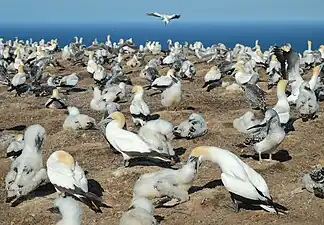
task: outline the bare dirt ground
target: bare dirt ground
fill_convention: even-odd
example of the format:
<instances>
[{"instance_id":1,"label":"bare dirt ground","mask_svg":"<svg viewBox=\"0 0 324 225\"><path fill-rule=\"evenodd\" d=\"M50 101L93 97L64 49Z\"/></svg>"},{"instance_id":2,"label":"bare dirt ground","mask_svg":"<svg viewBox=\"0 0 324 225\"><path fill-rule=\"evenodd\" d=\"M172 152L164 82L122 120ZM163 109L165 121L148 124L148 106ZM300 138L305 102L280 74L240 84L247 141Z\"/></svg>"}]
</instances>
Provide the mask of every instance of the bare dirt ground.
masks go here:
<instances>
[{"instance_id":1,"label":"bare dirt ground","mask_svg":"<svg viewBox=\"0 0 324 225\"><path fill-rule=\"evenodd\" d=\"M250 158L242 159L259 172L266 180L274 200L290 209L287 215L277 215L259 211L242 210L237 214L226 206L231 204L230 196L224 187L220 185L220 170L216 165L207 162L202 164L194 184L198 190L190 195L190 200L173 208L156 209L155 214L164 217L162 224L168 225L217 224L274 224L287 225L324 224L323 210L324 206L324 201L314 197L305 191L299 194L293 194L293 190L300 187L299 180L302 175L318 163L319 159L323 158L323 103L317 120L304 123L298 120L295 124L296 131L289 134L279 148L283 153L288 152L290 157L276 157L286 159L274 164L264 163L260 165L257 160ZM64 110L55 110L47 109L43 106L49 97L38 98L30 96L16 97L6 91L6 87L1 87L0 92L0 128L10 127L16 124L22 124L31 125L37 123L45 127L47 136L44 153L44 163L54 150L64 150L70 153L88 173L87 178L97 180L104 189L103 198L114 206L112 209L103 209L103 214L96 214L83 205L83 224L99 225L100 224L117 225L122 214L128 208L132 195L132 189L135 182L141 174L161 169L155 166L137 166L125 169L118 168L122 165L122 156L112 153L104 139L98 131L67 132L62 130L62 125L65 118ZM224 88L215 89L209 93L201 89L204 75L210 66L199 64L197 68L198 74L194 82L182 81L183 89L183 99L176 111L166 112L161 105L159 95L151 97L146 94L145 98L152 111L160 113L161 118L171 121L174 125L185 119L193 112L201 112L208 123L209 132L205 136L192 140L174 140L173 144L175 148L182 147L188 149L181 157L184 161L195 146L208 145L217 146L232 151L238 155L242 154L241 149L235 146L244 140L244 136L240 135L232 126L232 121L250 109L241 94L226 92ZM4 178L9 169L10 159L0 158L0 224L34 225L54 224L58 221L59 215L51 213L47 209L53 206L53 202L56 197L56 193L30 199L13 208L5 202L6 194L4 187ZM93 83L85 69L78 66L73 66L66 62L67 71L49 70L55 74L68 74L76 71L82 79L77 86L87 88L87 92L73 93L65 97L69 105L80 107L81 113L88 114L100 122L101 114L91 110L89 104L92 97L92 92L90 87ZM128 128L132 126L129 113L129 102L122 104L122 110L126 115ZM274 105L276 101L275 88L268 93L268 105ZM145 84L138 78L139 72L134 72L131 76L134 84ZM253 154L252 150L244 149L244 154ZM196 110L187 110L188 106L194 107Z\"/></svg>"}]
</instances>

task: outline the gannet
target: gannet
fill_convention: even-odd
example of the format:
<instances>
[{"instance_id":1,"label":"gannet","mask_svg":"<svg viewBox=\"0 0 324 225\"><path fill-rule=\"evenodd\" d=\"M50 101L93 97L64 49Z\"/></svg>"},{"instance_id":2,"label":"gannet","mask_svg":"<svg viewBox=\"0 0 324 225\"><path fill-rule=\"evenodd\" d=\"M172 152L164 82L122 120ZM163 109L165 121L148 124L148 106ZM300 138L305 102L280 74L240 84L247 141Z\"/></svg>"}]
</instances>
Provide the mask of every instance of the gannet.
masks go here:
<instances>
[{"instance_id":1,"label":"gannet","mask_svg":"<svg viewBox=\"0 0 324 225\"><path fill-rule=\"evenodd\" d=\"M90 50L89 54L89 58L87 66L87 70L91 75L97 70L97 66L98 66L96 62L94 60L94 52L91 52Z\"/></svg>"},{"instance_id":2,"label":"gannet","mask_svg":"<svg viewBox=\"0 0 324 225\"><path fill-rule=\"evenodd\" d=\"M102 99L106 101L108 103L121 101L119 100L123 99L126 95L126 85L124 82L120 82L119 85L110 85L105 87L102 91Z\"/></svg>"},{"instance_id":3,"label":"gannet","mask_svg":"<svg viewBox=\"0 0 324 225\"><path fill-rule=\"evenodd\" d=\"M150 199L159 198L163 197L154 204L160 206L173 206L185 202L189 200L189 196L188 191L190 187L191 187L197 172L198 162L198 158L192 158L187 161L183 166L183 167L177 170L169 169L164 169L154 172L142 174L136 182L133 189L133 198L144 197Z\"/></svg>"},{"instance_id":4,"label":"gannet","mask_svg":"<svg viewBox=\"0 0 324 225\"><path fill-rule=\"evenodd\" d=\"M312 49L312 41L309 40L307 41L308 49L303 52L303 57L305 64L306 67L311 67L313 64L315 60L314 61L314 57Z\"/></svg>"},{"instance_id":5,"label":"gannet","mask_svg":"<svg viewBox=\"0 0 324 225\"><path fill-rule=\"evenodd\" d=\"M269 66L266 71L268 74L268 89L270 89L278 82L281 77L281 65L277 59L276 55L272 55L271 58L271 62L270 60Z\"/></svg>"},{"instance_id":6,"label":"gannet","mask_svg":"<svg viewBox=\"0 0 324 225\"><path fill-rule=\"evenodd\" d=\"M36 189L40 186L48 182L48 178L43 163L42 150L44 145L45 139L45 128L38 124L28 126L24 134L24 146L21 155L17 159L12 162L10 170L6 176L5 180L6 188L8 194L6 202L10 202L14 205L19 198L28 194Z\"/></svg>"},{"instance_id":7,"label":"gannet","mask_svg":"<svg viewBox=\"0 0 324 225\"><path fill-rule=\"evenodd\" d=\"M12 79L10 83L10 89L9 87L8 91L16 90L17 95L20 96L20 95L23 91L23 86L24 86L27 79L27 75L24 71L24 69L23 65L19 65L18 68L18 72Z\"/></svg>"},{"instance_id":8,"label":"gannet","mask_svg":"<svg viewBox=\"0 0 324 225\"><path fill-rule=\"evenodd\" d=\"M303 121L308 121L308 119L314 119L316 114L319 109L319 104L316 97L315 92L310 88L310 84L306 81L305 81L300 85L299 89L299 93L298 97L296 101L296 108L301 116Z\"/></svg>"},{"instance_id":9,"label":"gannet","mask_svg":"<svg viewBox=\"0 0 324 225\"><path fill-rule=\"evenodd\" d=\"M12 160L14 160L21 155L22 151L24 147L24 136L22 134L18 134L17 136L16 134L15 140L12 141L8 147L6 153L7 151L7 155L6 156L10 158Z\"/></svg>"},{"instance_id":10,"label":"gannet","mask_svg":"<svg viewBox=\"0 0 324 225\"><path fill-rule=\"evenodd\" d=\"M106 129L106 136L107 140L113 148L121 153L124 159L124 164L126 167L129 166L129 159L140 157L141 158L153 158L161 160L167 162L171 162L170 156L166 154L161 153L150 148L148 144L141 139L138 135L132 132L123 129L125 122L125 118L123 114L119 112L114 112L107 118L112 120L107 124Z\"/></svg>"},{"instance_id":11,"label":"gannet","mask_svg":"<svg viewBox=\"0 0 324 225\"><path fill-rule=\"evenodd\" d=\"M159 73L157 69L155 67L149 66L147 68L143 68L140 73L140 76L141 78L145 78L149 83L149 85L151 85L153 81L159 77Z\"/></svg>"},{"instance_id":12,"label":"gannet","mask_svg":"<svg viewBox=\"0 0 324 225\"><path fill-rule=\"evenodd\" d=\"M94 87L93 90L93 97L91 101L90 100L90 105L91 109L95 110L96 111L105 111L106 109L107 104L111 104L109 103L107 103L106 100L103 99L99 87Z\"/></svg>"},{"instance_id":13,"label":"gannet","mask_svg":"<svg viewBox=\"0 0 324 225\"><path fill-rule=\"evenodd\" d=\"M48 177L50 181L54 186L56 190L59 194L67 195L71 195L77 198L86 205L90 208L97 213L102 213L101 207L109 207L97 196L95 194L88 191L88 182L83 170L69 153L60 150L52 153L49 157L47 161L47 171Z\"/></svg>"},{"instance_id":14,"label":"gannet","mask_svg":"<svg viewBox=\"0 0 324 225\"><path fill-rule=\"evenodd\" d=\"M248 131L248 128L250 128L258 124L260 124L261 121L255 118L255 114L253 112L249 111L245 113L245 114L238 118L234 119L233 124L233 126L238 132L247 134L252 132L255 130L253 129L249 129Z\"/></svg>"},{"instance_id":15,"label":"gannet","mask_svg":"<svg viewBox=\"0 0 324 225\"><path fill-rule=\"evenodd\" d=\"M180 73L180 77L183 79L188 79L192 81L192 79L193 81L196 75L196 69L194 64L188 60L186 60L182 63L179 73Z\"/></svg>"},{"instance_id":16,"label":"gannet","mask_svg":"<svg viewBox=\"0 0 324 225\"><path fill-rule=\"evenodd\" d=\"M67 107L67 106L63 100L59 95L59 93L58 89L53 89L52 95L49 100L45 103L45 107L47 108L56 109L66 109Z\"/></svg>"},{"instance_id":17,"label":"gannet","mask_svg":"<svg viewBox=\"0 0 324 225\"><path fill-rule=\"evenodd\" d=\"M151 200L148 199L143 197L133 198L131 204L126 212L121 217L119 225L157 225L159 224L155 218L154 215L154 208Z\"/></svg>"},{"instance_id":18,"label":"gannet","mask_svg":"<svg viewBox=\"0 0 324 225\"><path fill-rule=\"evenodd\" d=\"M209 160L219 165L221 172L221 180L225 187L229 192L234 205L235 212L239 212L240 206L242 204L247 205L258 206L269 212L277 213L289 210L283 206L273 202L272 198L270 195L268 187L262 176L236 156L236 155L227 150L210 146L201 146L192 150L188 160L198 158L200 162Z\"/></svg>"},{"instance_id":19,"label":"gannet","mask_svg":"<svg viewBox=\"0 0 324 225\"><path fill-rule=\"evenodd\" d=\"M56 208L57 206L59 210L62 217L56 224L57 225L81 225L82 219L82 209L79 203L71 197L61 197L61 196L56 199L55 198L54 204Z\"/></svg>"},{"instance_id":20,"label":"gannet","mask_svg":"<svg viewBox=\"0 0 324 225\"><path fill-rule=\"evenodd\" d=\"M207 132L208 131L207 126L204 119L200 114L194 113L189 116L188 120L186 120L180 123L179 125L174 127L173 132L174 136L180 138L185 138L190 139L205 135Z\"/></svg>"},{"instance_id":21,"label":"gannet","mask_svg":"<svg viewBox=\"0 0 324 225\"><path fill-rule=\"evenodd\" d=\"M162 91L171 86L173 82L172 76L175 76L175 71L173 68L169 70L165 76L161 76L155 79L150 86L150 88L157 89Z\"/></svg>"},{"instance_id":22,"label":"gannet","mask_svg":"<svg viewBox=\"0 0 324 225\"><path fill-rule=\"evenodd\" d=\"M212 89L221 85L221 73L218 67L216 66L212 66L209 71L205 74L204 79L205 84L201 87L203 88L207 87L207 92L211 91Z\"/></svg>"},{"instance_id":23,"label":"gannet","mask_svg":"<svg viewBox=\"0 0 324 225\"><path fill-rule=\"evenodd\" d=\"M178 105L180 103L182 94L181 84L180 80L175 77L174 78L171 74L172 84L163 91L161 95L161 103L163 106L168 108L174 106Z\"/></svg>"},{"instance_id":24,"label":"gannet","mask_svg":"<svg viewBox=\"0 0 324 225\"><path fill-rule=\"evenodd\" d=\"M79 109L75 107L67 107L69 115L66 118L63 124L63 129L68 130L70 129L75 130L85 130L94 128L96 124L95 119L92 118L87 115L81 114L80 113Z\"/></svg>"},{"instance_id":25,"label":"gannet","mask_svg":"<svg viewBox=\"0 0 324 225\"><path fill-rule=\"evenodd\" d=\"M168 121L160 119L156 119L158 120L152 120L147 122L144 126L145 127L150 129L154 131L154 132L158 132L162 134L166 137L168 141L172 141L174 136L173 133L173 124Z\"/></svg>"},{"instance_id":26,"label":"gannet","mask_svg":"<svg viewBox=\"0 0 324 225\"><path fill-rule=\"evenodd\" d=\"M252 108L253 109L259 109L265 112L266 108L266 99L265 94L266 94L259 86L255 84L246 83L241 85L244 91L244 96L247 101Z\"/></svg>"},{"instance_id":27,"label":"gannet","mask_svg":"<svg viewBox=\"0 0 324 225\"><path fill-rule=\"evenodd\" d=\"M261 154L264 153L269 153L269 161L272 161L272 155L273 153L281 143L284 139L286 134L284 128L282 128L278 114L274 109L267 109L264 120L260 123L249 128L248 129L262 128L259 130L255 131L252 133L252 137L249 142L251 142L248 144L253 144L253 146L254 150L258 153L259 157L259 161L262 162L262 159Z\"/></svg>"},{"instance_id":28,"label":"gannet","mask_svg":"<svg viewBox=\"0 0 324 225\"><path fill-rule=\"evenodd\" d=\"M104 67L100 65L98 65L96 70L93 75L93 78L95 82L95 84L103 85L106 80L107 82L106 77L107 79L107 74Z\"/></svg>"},{"instance_id":29,"label":"gannet","mask_svg":"<svg viewBox=\"0 0 324 225\"><path fill-rule=\"evenodd\" d=\"M132 90L133 93L135 93L132 101L130 107L130 112L132 116L133 123L136 125L138 125L143 126L146 122L150 120L154 120L159 118L159 115L155 114L156 115L151 115L150 109L143 99L144 91L143 87L141 86L134 86Z\"/></svg>"},{"instance_id":30,"label":"gannet","mask_svg":"<svg viewBox=\"0 0 324 225\"><path fill-rule=\"evenodd\" d=\"M68 92L70 89L76 86L79 80L79 78L76 73L72 73L72 74L66 76L60 77L59 76L58 82L59 80L59 85L57 87L59 90L64 89Z\"/></svg>"},{"instance_id":31,"label":"gannet","mask_svg":"<svg viewBox=\"0 0 324 225\"><path fill-rule=\"evenodd\" d=\"M289 121L290 117L290 108L286 94L287 93L285 93L288 82L287 80L280 80L277 85L277 102L273 109L277 112L280 119L281 124L285 124Z\"/></svg>"},{"instance_id":32,"label":"gannet","mask_svg":"<svg viewBox=\"0 0 324 225\"><path fill-rule=\"evenodd\" d=\"M321 159L320 162L319 168L316 168L309 172L305 174L304 175L302 179L303 184L306 190L312 193L314 193L315 196L320 198L324 198L324 171L323 162Z\"/></svg>"}]
</instances>

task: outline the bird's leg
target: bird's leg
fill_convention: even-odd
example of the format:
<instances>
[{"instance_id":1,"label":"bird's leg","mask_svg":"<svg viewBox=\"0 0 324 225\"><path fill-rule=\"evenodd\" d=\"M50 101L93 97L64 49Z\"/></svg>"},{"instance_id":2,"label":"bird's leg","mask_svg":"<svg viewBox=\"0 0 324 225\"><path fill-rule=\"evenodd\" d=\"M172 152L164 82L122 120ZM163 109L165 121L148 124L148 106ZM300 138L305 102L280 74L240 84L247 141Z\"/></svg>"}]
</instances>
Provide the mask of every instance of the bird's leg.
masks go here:
<instances>
[{"instance_id":1,"label":"bird's leg","mask_svg":"<svg viewBox=\"0 0 324 225\"><path fill-rule=\"evenodd\" d=\"M259 163L262 163L262 154L261 153L262 152L258 153L259 157Z\"/></svg>"},{"instance_id":2,"label":"bird's leg","mask_svg":"<svg viewBox=\"0 0 324 225\"><path fill-rule=\"evenodd\" d=\"M125 167L129 167L130 162L128 161L130 160L124 160L124 165Z\"/></svg>"}]
</instances>

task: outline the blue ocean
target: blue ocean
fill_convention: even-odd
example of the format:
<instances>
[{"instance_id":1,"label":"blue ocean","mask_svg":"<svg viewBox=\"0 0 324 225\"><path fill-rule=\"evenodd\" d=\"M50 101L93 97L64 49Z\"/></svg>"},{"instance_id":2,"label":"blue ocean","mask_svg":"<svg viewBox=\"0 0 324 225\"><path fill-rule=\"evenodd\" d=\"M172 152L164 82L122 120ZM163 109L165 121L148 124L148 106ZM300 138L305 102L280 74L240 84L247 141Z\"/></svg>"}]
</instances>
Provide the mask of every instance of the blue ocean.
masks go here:
<instances>
[{"instance_id":1,"label":"blue ocean","mask_svg":"<svg viewBox=\"0 0 324 225\"><path fill-rule=\"evenodd\" d=\"M255 40L258 39L261 46L265 49L274 44L280 45L290 42L294 49L300 52L307 48L307 40L313 40L313 49L317 49L320 44L324 44L324 23L316 22L262 22L236 23L232 22L222 23L185 23L177 21L172 21L167 27L161 21L155 21L151 23L122 23L100 24L58 24L36 25L0 25L0 36L6 40L15 38L26 39L31 38L35 41L42 39L49 40L53 38L58 38L60 46L62 47L72 41L74 36L83 37L84 43L88 45L95 37L100 42L104 42L110 33L112 41L117 41L121 38L127 39L132 37L134 42L138 45L143 44L148 40L159 41L165 49L167 46L167 40L169 39L183 43L185 41L192 43L199 40L206 46L221 42L227 46L232 48L237 42L249 46L254 46Z\"/></svg>"}]
</instances>

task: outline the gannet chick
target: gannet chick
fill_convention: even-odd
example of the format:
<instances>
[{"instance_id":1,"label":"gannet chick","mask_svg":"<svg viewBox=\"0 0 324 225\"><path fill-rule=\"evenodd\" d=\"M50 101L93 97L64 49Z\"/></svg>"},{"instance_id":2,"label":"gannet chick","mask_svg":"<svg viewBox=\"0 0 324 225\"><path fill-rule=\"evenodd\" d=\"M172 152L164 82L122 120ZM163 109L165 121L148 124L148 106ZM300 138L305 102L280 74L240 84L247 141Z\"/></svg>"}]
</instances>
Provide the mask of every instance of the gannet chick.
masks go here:
<instances>
[{"instance_id":1,"label":"gannet chick","mask_svg":"<svg viewBox=\"0 0 324 225\"><path fill-rule=\"evenodd\" d=\"M178 105L180 103L182 94L181 86L181 82L175 77L171 76L171 77L173 81L170 87L168 87L162 92L161 97L161 103L163 106L168 108L174 106Z\"/></svg>"},{"instance_id":2,"label":"gannet chick","mask_svg":"<svg viewBox=\"0 0 324 225\"><path fill-rule=\"evenodd\" d=\"M149 85L151 85L153 81L157 79L159 77L159 73L157 69L156 68L152 66L148 66L147 68L142 69L140 73L140 77L145 78L146 78L146 79L149 83Z\"/></svg>"},{"instance_id":3,"label":"gannet chick","mask_svg":"<svg viewBox=\"0 0 324 225\"><path fill-rule=\"evenodd\" d=\"M255 84L246 83L241 85L244 91L244 96L245 98L248 102L252 109L259 109L263 111L261 112L265 112L266 110L266 103L265 92L259 87Z\"/></svg>"},{"instance_id":4,"label":"gannet chick","mask_svg":"<svg viewBox=\"0 0 324 225\"><path fill-rule=\"evenodd\" d=\"M221 73L218 67L216 66L212 66L209 71L208 71L204 77L204 80L205 82L202 88L208 87L207 88L207 92L211 91L214 88L220 86L222 82L221 81Z\"/></svg>"},{"instance_id":5,"label":"gannet chick","mask_svg":"<svg viewBox=\"0 0 324 225\"><path fill-rule=\"evenodd\" d=\"M133 192L133 198L144 197L150 199L158 198L162 198L155 203L155 205L161 206L173 206L185 202L189 200L189 196L188 191L192 184L194 179L197 172L198 162L198 158L192 158L181 168L177 170L169 169L164 169L154 172L148 173L141 175L134 185Z\"/></svg>"},{"instance_id":6,"label":"gannet chick","mask_svg":"<svg viewBox=\"0 0 324 225\"><path fill-rule=\"evenodd\" d=\"M188 120L186 120L182 122L177 126L174 127L173 132L174 136L178 138L185 138L190 139L202 136L206 134L208 130L204 119L200 114L194 113L189 116Z\"/></svg>"},{"instance_id":7,"label":"gannet chick","mask_svg":"<svg viewBox=\"0 0 324 225\"><path fill-rule=\"evenodd\" d=\"M263 177L252 168L245 163L234 154L227 150L210 146L201 146L192 150L189 159L191 160L198 158L200 162L209 160L219 165L221 172L221 179L225 187L229 192L234 205L235 212L239 212L240 207L241 205L254 206L258 206L269 212L283 212L289 210L285 207L273 202L272 198L270 195L268 187Z\"/></svg>"},{"instance_id":8,"label":"gannet chick","mask_svg":"<svg viewBox=\"0 0 324 225\"><path fill-rule=\"evenodd\" d=\"M196 69L193 63L188 60L187 60L182 63L181 68L179 72L182 79L187 79L191 81L193 81L196 75Z\"/></svg>"},{"instance_id":9,"label":"gannet chick","mask_svg":"<svg viewBox=\"0 0 324 225\"><path fill-rule=\"evenodd\" d=\"M59 93L58 89L53 89L52 95L49 100L45 103L45 107L47 108L56 109L65 109L67 108L66 104L63 100L59 95Z\"/></svg>"},{"instance_id":10,"label":"gannet chick","mask_svg":"<svg viewBox=\"0 0 324 225\"><path fill-rule=\"evenodd\" d=\"M285 92L288 82L287 80L280 80L277 85L277 102L275 106L272 108L278 113L280 120L281 124L285 124L289 121L290 117L290 106Z\"/></svg>"},{"instance_id":11,"label":"gannet chick","mask_svg":"<svg viewBox=\"0 0 324 225\"><path fill-rule=\"evenodd\" d=\"M161 160L167 162L171 162L171 157L168 155L154 150L136 134L132 132L123 129L125 122L125 118L123 114L119 112L114 112L107 118L111 120L106 127L106 139L114 149L118 151L122 154L124 161L124 165L125 167L129 166L129 160L133 158L152 158Z\"/></svg>"},{"instance_id":12,"label":"gannet chick","mask_svg":"<svg viewBox=\"0 0 324 225\"><path fill-rule=\"evenodd\" d=\"M61 220L56 223L56 225L81 225L82 221L82 208L81 208L79 203L71 197L65 197L59 196L54 202L55 207L59 207L58 208L62 216Z\"/></svg>"},{"instance_id":13,"label":"gannet chick","mask_svg":"<svg viewBox=\"0 0 324 225\"><path fill-rule=\"evenodd\" d=\"M264 153L269 153L269 161L272 161L272 155L273 153L281 143L284 139L286 134L284 128L281 127L280 119L277 113L274 109L268 109L265 113L265 117L263 121L259 124L251 127L248 129L252 129L261 127L263 128L259 131L255 131L258 133L254 135L255 139L251 141L253 145L254 150L258 153L259 157L259 161L262 162L262 159L261 154Z\"/></svg>"},{"instance_id":14,"label":"gannet chick","mask_svg":"<svg viewBox=\"0 0 324 225\"><path fill-rule=\"evenodd\" d=\"M135 94L130 106L130 112L132 116L133 123L138 126L138 125L143 126L146 122L150 120L154 120L159 118L159 115L150 115L150 110L148 106L143 99L144 91L143 87L139 86L134 86L132 90L133 94L134 92Z\"/></svg>"},{"instance_id":15,"label":"gannet chick","mask_svg":"<svg viewBox=\"0 0 324 225\"><path fill-rule=\"evenodd\" d=\"M7 157L11 159L12 161L14 160L21 155L22 151L24 147L24 139L23 141L24 136L22 134L18 134L17 136L16 134L15 140L13 140L10 144L7 149Z\"/></svg>"},{"instance_id":16,"label":"gannet chick","mask_svg":"<svg viewBox=\"0 0 324 225\"><path fill-rule=\"evenodd\" d=\"M279 61L277 59L276 55L272 55L271 58L271 62L270 60L269 66L266 71L267 72L269 76L268 77L268 90L272 88L278 82L281 77L281 65Z\"/></svg>"},{"instance_id":17,"label":"gannet chick","mask_svg":"<svg viewBox=\"0 0 324 225\"><path fill-rule=\"evenodd\" d=\"M90 51L89 54L89 59L87 64L87 68L88 74L89 72L92 76L93 74L97 69L98 66L94 59L94 52Z\"/></svg>"},{"instance_id":18,"label":"gannet chick","mask_svg":"<svg viewBox=\"0 0 324 225\"><path fill-rule=\"evenodd\" d=\"M121 217L119 225L158 225L158 223L156 220L154 216L154 208L151 200L148 199L143 197L136 197L132 200L131 204L126 212Z\"/></svg>"},{"instance_id":19,"label":"gannet chick","mask_svg":"<svg viewBox=\"0 0 324 225\"><path fill-rule=\"evenodd\" d=\"M139 129L138 134L150 147L151 148L168 155L173 156L175 155L175 153L171 144L170 140L168 140L167 136L158 131L155 130L157 129L151 129L150 126L146 126L144 125Z\"/></svg>"},{"instance_id":20,"label":"gannet chick","mask_svg":"<svg viewBox=\"0 0 324 225\"><path fill-rule=\"evenodd\" d=\"M173 124L168 121L160 119L156 119L158 120L152 120L147 122L144 126L156 132L158 132L162 134L166 137L168 141L172 141L174 136L173 133Z\"/></svg>"},{"instance_id":21,"label":"gannet chick","mask_svg":"<svg viewBox=\"0 0 324 225\"><path fill-rule=\"evenodd\" d=\"M88 182L83 170L74 159L70 154L64 151L54 151L50 156L47 161L47 171L48 177L50 181L54 186L57 192L61 194L62 193L65 195L71 195L77 198L91 209L97 213L102 213L101 207L109 208L99 197L92 193L88 191Z\"/></svg>"},{"instance_id":22,"label":"gannet chick","mask_svg":"<svg viewBox=\"0 0 324 225\"><path fill-rule=\"evenodd\" d=\"M81 114L80 113L79 109L75 107L67 107L69 115L66 118L63 124L63 129L66 130L70 130L68 129L75 130L85 130L94 128L96 124L95 119L87 115Z\"/></svg>"},{"instance_id":23,"label":"gannet chick","mask_svg":"<svg viewBox=\"0 0 324 225\"><path fill-rule=\"evenodd\" d=\"M324 198L324 170L323 163L324 162L320 161L320 168L317 168L308 173L304 174L304 175L302 179L303 184L306 190L312 193L314 193L315 196L320 198Z\"/></svg>"},{"instance_id":24,"label":"gannet chick","mask_svg":"<svg viewBox=\"0 0 324 225\"><path fill-rule=\"evenodd\" d=\"M108 104L102 97L100 89L97 86L93 88L93 97L91 101L90 100L90 105L91 109L95 110L96 111L105 111L106 109L107 104Z\"/></svg>"},{"instance_id":25,"label":"gannet chick","mask_svg":"<svg viewBox=\"0 0 324 225\"><path fill-rule=\"evenodd\" d=\"M245 113L245 114L238 118L234 119L233 124L233 126L238 132L247 134L252 132L255 130L253 129L248 130L249 127L250 128L258 124L260 124L261 121L256 119L254 113L250 111L249 111Z\"/></svg>"},{"instance_id":26,"label":"gannet chick","mask_svg":"<svg viewBox=\"0 0 324 225\"><path fill-rule=\"evenodd\" d=\"M102 92L102 99L106 101L108 103L113 102L117 102L124 98L126 95L126 85L124 82L120 82L119 85L114 85L106 87L104 89Z\"/></svg>"},{"instance_id":27,"label":"gannet chick","mask_svg":"<svg viewBox=\"0 0 324 225\"><path fill-rule=\"evenodd\" d=\"M299 90L299 94L296 103L296 108L298 111L303 121L308 121L308 119L314 119L316 114L319 109L319 104L316 97L315 93L310 87L309 83L307 82L303 82L300 86Z\"/></svg>"},{"instance_id":28,"label":"gannet chick","mask_svg":"<svg viewBox=\"0 0 324 225\"><path fill-rule=\"evenodd\" d=\"M25 144L21 154L17 159L12 162L10 170L7 175L5 179L6 188L8 195L6 202L12 202L13 200L12 206L21 197L26 195L38 188L39 186L48 182L46 171L43 164L42 151L45 139L45 129L40 125L36 124L28 127L24 134L24 140Z\"/></svg>"}]
</instances>

